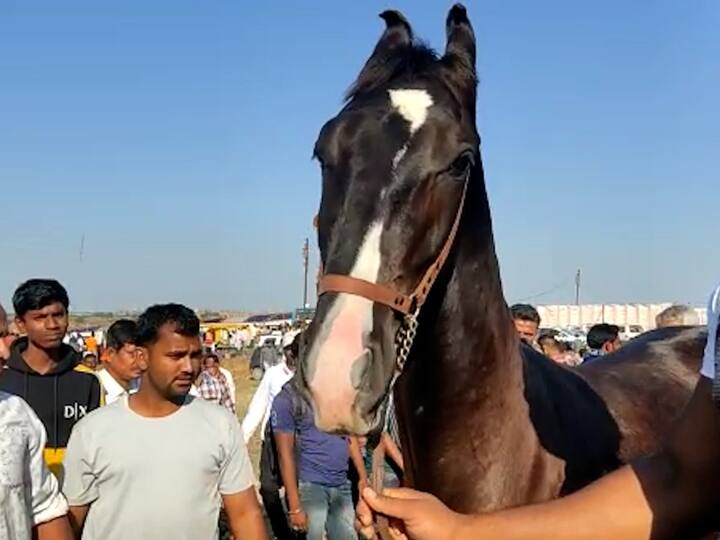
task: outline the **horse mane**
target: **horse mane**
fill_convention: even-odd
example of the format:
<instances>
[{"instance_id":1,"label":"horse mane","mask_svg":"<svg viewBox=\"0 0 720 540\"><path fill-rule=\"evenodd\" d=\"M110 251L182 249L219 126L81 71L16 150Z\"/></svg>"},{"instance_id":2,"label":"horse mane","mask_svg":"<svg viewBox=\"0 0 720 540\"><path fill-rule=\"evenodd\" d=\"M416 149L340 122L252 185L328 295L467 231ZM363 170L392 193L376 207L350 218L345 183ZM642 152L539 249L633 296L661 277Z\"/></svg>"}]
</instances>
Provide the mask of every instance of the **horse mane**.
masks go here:
<instances>
[{"instance_id":1,"label":"horse mane","mask_svg":"<svg viewBox=\"0 0 720 540\"><path fill-rule=\"evenodd\" d=\"M345 102L349 102L361 95L371 93L385 86L392 81L399 79L410 81L418 76L426 74L439 63L438 53L426 44L421 42L414 42L407 46L395 48L389 56L380 60L371 58L362 70L358 77L345 94Z\"/></svg>"}]
</instances>

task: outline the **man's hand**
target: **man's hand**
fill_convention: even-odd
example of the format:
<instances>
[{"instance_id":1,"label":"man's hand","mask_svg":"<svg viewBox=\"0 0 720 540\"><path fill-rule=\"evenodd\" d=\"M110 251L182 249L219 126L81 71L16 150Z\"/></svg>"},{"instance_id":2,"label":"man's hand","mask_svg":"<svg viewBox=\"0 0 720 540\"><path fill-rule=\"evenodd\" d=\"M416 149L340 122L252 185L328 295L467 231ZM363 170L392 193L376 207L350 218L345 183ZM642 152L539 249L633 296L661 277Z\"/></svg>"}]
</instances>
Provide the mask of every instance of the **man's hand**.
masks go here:
<instances>
[{"instance_id":1,"label":"man's hand","mask_svg":"<svg viewBox=\"0 0 720 540\"><path fill-rule=\"evenodd\" d=\"M367 506L360 503L357 510L357 525L359 533L367 538L374 538L372 511L383 514L391 518L390 533L396 540L449 540L463 537L461 531L465 525L466 517L452 511L434 496L405 488L385 489L382 495L378 495L372 489L365 489L362 494L362 498Z\"/></svg>"},{"instance_id":2,"label":"man's hand","mask_svg":"<svg viewBox=\"0 0 720 540\"><path fill-rule=\"evenodd\" d=\"M365 538L371 540L376 538L373 525L374 515L372 511L365 501L364 498L365 488L359 490L361 496L360 497L356 509L355 529L358 533L360 538Z\"/></svg>"},{"instance_id":3,"label":"man's hand","mask_svg":"<svg viewBox=\"0 0 720 540\"><path fill-rule=\"evenodd\" d=\"M302 509L298 512L294 512L289 514L289 519L290 527L293 531L300 532L307 532L308 528L308 518L306 513Z\"/></svg>"}]
</instances>

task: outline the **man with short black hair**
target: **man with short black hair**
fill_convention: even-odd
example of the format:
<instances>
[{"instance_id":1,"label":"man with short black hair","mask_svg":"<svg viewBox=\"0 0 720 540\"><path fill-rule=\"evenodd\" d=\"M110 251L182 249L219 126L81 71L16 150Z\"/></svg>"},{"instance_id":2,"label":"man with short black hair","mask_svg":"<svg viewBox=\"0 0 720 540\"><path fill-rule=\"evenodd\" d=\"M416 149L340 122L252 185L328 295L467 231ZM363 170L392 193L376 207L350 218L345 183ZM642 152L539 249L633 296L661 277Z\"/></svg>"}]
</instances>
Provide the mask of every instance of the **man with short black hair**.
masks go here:
<instances>
[{"instance_id":1,"label":"man with short black hair","mask_svg":"<svg viewBox=\"0 0 720 540\"><path fill-rule=\"evenodd\" d=\"M202 351L198 318L189 308L177 304L151 306L138 319L136 342L140 348L139 361L143 376L139 391L93 413L76 426L71 437L66 458L66 477L63 490L70 506L71 521L78 536L85 540L105 540L208 539L217 538L219 509L224 506L233 536L238 539L267 539L265 526L255 492L252 468L237 418L225 409L188 395L200 367Z\"/></svg>"},{"instance_id":2,"label":"man with short black hair","mask_svg":"<svg viewBox=\"0 0 720 540\"><path fill-rule=\"evenodd\" d=\"M106 336L106 355L103 359L103 369L99 370L97 374L104 388L106 403L110 404L123 396L135 393L139 387L141 372L138 362L138 350L136 342L137 325L133 320L121 319L113 323L108 329Z\"/></svg>"},{"instance_id":3,"label":"man with short black hair","mask_svg":"<svg viewBox=\"0 0 720 540\"><path fill-rule=\"evenodd\" d=\"M528 304L514 304L510 309L513 321L516 329L521 339L531 346L536 346L536 341L538 336L541 319L537 310L532 306Z\"/></svg>"},{"instance_id":4,"label":"man with short black hair","mask_svg":"<svg viewBox=\"0 0 720 540\"><path fill-rule=\"evenodd\" d=\"M65 289L56 279L31 279L20 285L13 295L13 303L17 326L26 336L13 341L6 370L0 373L0 389L25 399L43 423L48 436L45 452L45 458L50 470L61 477L63 455L72 429L78 420L101 404L101 389L97 377L81 363L80 354L63 342L68 326L69 297Z\"/></svg>"},{"instance_id":5,"label":"man with short black hair","mask_svg":"<svg viewBox=\"0 0 720 540\"><path fill-rule=\"evenodd\" d=\"M616 325L605 323L600 323L591 327L587 335L587 343L589 350L583 358L583 363L595 360L600 357L614 352L620 348L622 344L619 334L620 328Z\"/></svg>"}]
</instances>

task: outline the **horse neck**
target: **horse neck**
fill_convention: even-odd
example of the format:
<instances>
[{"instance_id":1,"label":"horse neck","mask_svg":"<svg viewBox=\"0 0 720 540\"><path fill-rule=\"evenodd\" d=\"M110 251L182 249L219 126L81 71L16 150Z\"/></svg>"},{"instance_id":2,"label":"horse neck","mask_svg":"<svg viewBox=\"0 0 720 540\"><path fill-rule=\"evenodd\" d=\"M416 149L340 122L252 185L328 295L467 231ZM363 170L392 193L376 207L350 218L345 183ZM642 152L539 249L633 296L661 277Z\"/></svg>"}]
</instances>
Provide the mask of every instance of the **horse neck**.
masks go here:
<instances>
[{"instance_id":1,"label":"horse neck","mask_svg":"<svg viewBox=\"0 0 720 540\"><path fill-rule=\"evenodd\" d=\"M481 169L473 177L456 243L454 258L448 261L446 286L437 291L431 311L421 325L426 323L427 346L421 347L433 360L434 369L457 374L446 381L453 396L462 397L457 392L465 387L476 389L502 382L505 387L509 381L522 381L522 367L519 343L503 293L498 263L494 245L490 212ZM499 393L490 392L488 397Z\"/></svg>"},{"instance_id":2,"label":"horse neck","mask_svg":"<svg viewBox=\"0 0 720 540\"><path fill-rule=\"evenodd\" d=\"M471 185L453 256L423 310L415 345L405 373L398 382L396 393L410 484L433 492L449 503L496 504L498 495L481 492L471 495L464 491L456 501L447 477L466 474L477 464L486 472L489 463L499 454L508 454L513 449L527 446L527 417L523 394L523 369L519 343L503 294L493 239L489 208L481 177ZM456 460L466 464L465 469L438 464ZM448 448L453 448L453 456L448 455Z\"/></svg>"}]
</instances>

